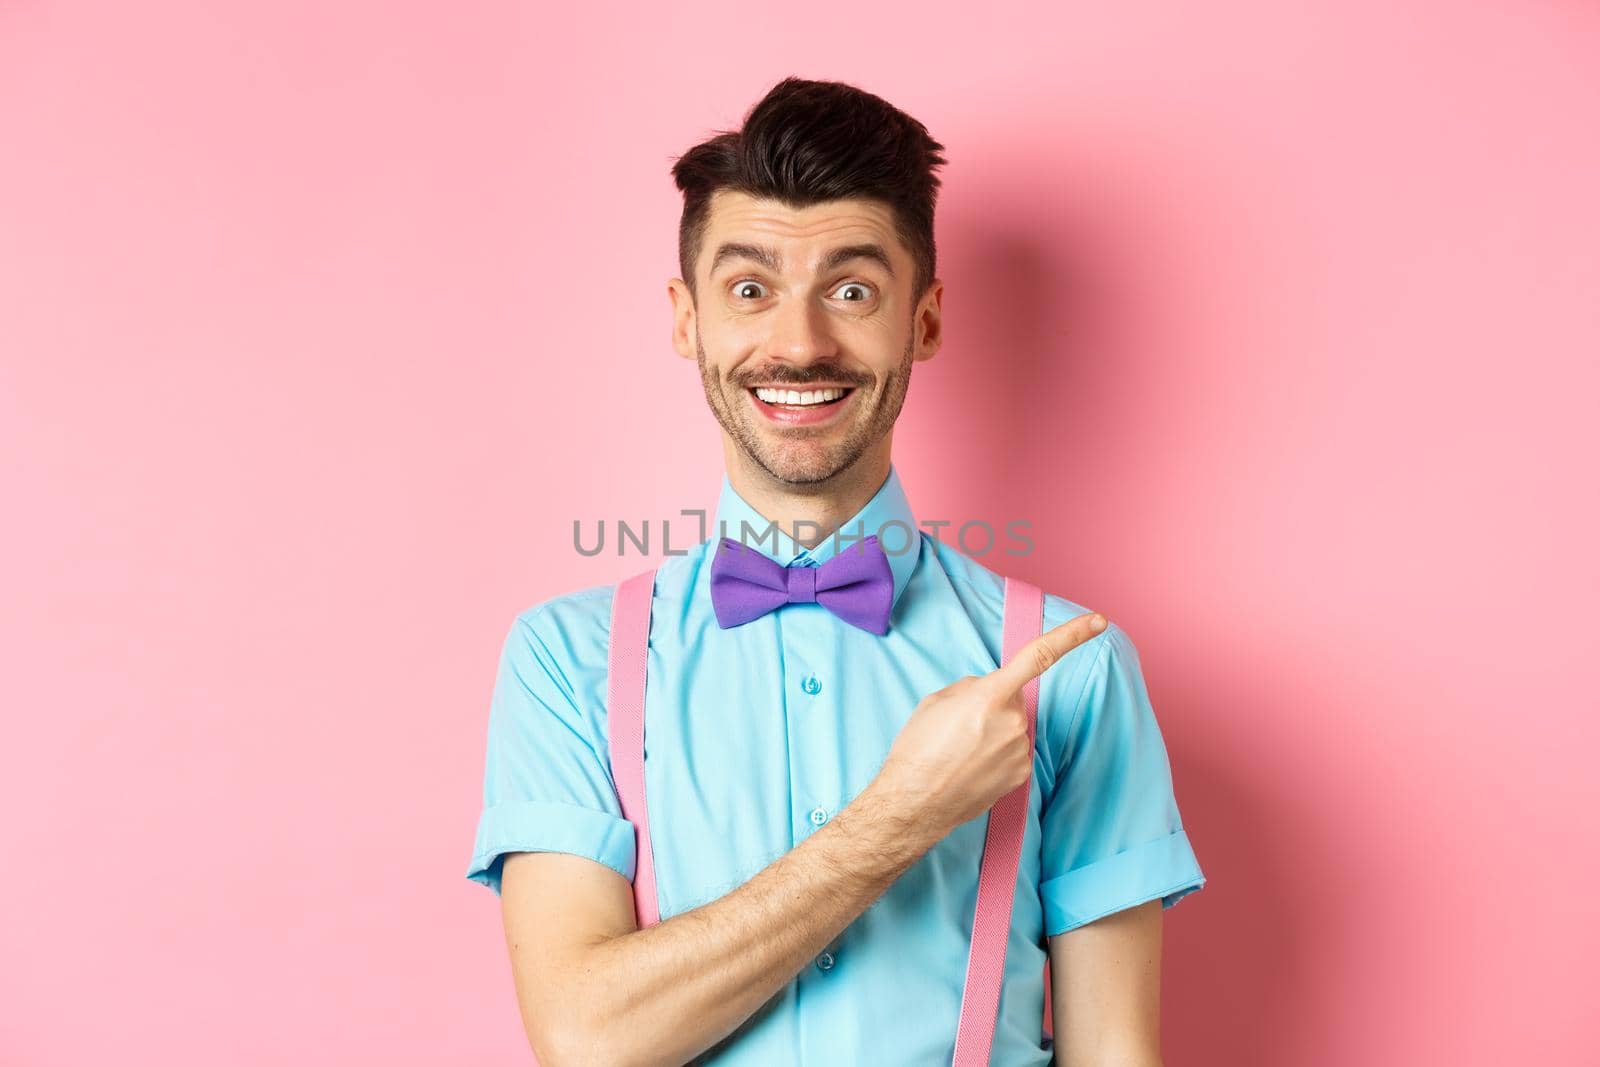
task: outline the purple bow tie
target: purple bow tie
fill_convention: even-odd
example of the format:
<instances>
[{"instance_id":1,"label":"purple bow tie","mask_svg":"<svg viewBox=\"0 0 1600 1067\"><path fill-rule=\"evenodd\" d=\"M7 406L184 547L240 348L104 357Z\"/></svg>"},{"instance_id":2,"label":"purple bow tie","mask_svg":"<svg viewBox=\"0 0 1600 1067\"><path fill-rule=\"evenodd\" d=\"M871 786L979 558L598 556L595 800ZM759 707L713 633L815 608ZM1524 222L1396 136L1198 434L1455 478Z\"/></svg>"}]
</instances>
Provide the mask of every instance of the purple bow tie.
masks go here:
<instances>
[{"instance_id":1,"label":"purple bow tie","mask_svg":"<svg viewBox=\"0 0 1600 1067\"><path fill-rule=\"evenodd\" d=\"M818 603L845 621L880 636L887 632L895 582L886 555L874 534L844 548L820 567L787 567L734 539L723 537L712 561L710 579L712 603L720 627L725 629L747 623L787 603Z\"/></svg>"}]
</instances>

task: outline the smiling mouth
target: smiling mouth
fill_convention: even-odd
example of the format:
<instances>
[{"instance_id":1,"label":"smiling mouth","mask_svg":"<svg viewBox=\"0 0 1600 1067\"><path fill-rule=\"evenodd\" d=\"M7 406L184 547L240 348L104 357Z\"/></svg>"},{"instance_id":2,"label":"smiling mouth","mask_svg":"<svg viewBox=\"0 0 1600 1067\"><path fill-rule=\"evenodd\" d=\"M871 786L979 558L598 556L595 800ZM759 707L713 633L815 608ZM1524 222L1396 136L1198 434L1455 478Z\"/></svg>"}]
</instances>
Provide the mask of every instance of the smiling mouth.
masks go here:
<instances>
[{"instance_id":1,"label":"smiling mouth","mask_svg":"<svg viewBox=\"0 0 1600 1067\"><path fill-rule=\"evenodd\" d=\"M800 389L781 387L753 387L746 390L758 401L772 407L800 411L830 407L839 403L855 390L850 387L831 387Z\"/></svg>"}]
</instances>

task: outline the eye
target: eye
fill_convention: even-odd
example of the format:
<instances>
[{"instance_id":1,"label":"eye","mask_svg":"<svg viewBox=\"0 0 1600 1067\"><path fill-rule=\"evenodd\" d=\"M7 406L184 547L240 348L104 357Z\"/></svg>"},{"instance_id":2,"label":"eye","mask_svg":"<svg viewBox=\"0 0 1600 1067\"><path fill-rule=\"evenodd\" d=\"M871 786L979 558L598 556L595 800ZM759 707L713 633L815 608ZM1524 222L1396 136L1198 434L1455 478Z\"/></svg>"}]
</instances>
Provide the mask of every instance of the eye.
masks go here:
<instances>
[{"instance_id":1,"label":"eye","mask_svg":"<svg viewBox=\"0 0 1600 1067\"><path fill-rule=\"evenodd\" d=\"M759 299L765 294L765 288L758 282L746 279L735 283L732 290L736 299L754 300Z\"/></svg>"},{"instance_id":2,"label":"eye","mask_svg":"<svg viewBox=\"0 0 1600 1067\"><path fill-rule=\"evenodd\" d=\"M865 302L871 299L872 293L871 287L857 282L849 282L839 287L835 292L836 297L844 294L841 298L848 302Z\"/></svg>"}]
</instances>

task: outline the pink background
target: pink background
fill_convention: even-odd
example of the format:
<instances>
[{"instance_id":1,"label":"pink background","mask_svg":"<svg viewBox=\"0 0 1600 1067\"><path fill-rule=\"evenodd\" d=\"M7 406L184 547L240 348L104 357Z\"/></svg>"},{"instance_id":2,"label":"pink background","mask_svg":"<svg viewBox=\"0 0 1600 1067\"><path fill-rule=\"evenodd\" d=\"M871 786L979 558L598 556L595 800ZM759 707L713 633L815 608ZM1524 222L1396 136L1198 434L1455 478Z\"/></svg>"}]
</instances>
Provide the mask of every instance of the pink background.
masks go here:
<instances>
[{"instance_id":1,"label":"pink background","mask_svg":"<svg viewBox=\"0 0 1600 1067\"><path fill-rule=\"evenodd\" d=\"M1170 1065L1586 1063L1596 941L1596 429L1600 308L1600 15L1583 3L980 5L962 14L902 4L617 7L344 3L73 5L22 1L0 7L0 559L0 690L8 736L0 762L0 1062L34 1065L519 1062L524 1046L493 896L466 879L497 646L514 613L542 598L633 573L643 561L574 554L571 520L662 518L716 502L721 452L693 367L671 353L665 279L676 273L670 157L739 116L783 74L849 79L925 120L951 154L938 225L949 342L914 378L896 458L919 516L1031 521L1037 554L990 562L1109 614L1137 640L1208 889L1168 913L1164 1043Z\"/></svg>"}]
</instances>

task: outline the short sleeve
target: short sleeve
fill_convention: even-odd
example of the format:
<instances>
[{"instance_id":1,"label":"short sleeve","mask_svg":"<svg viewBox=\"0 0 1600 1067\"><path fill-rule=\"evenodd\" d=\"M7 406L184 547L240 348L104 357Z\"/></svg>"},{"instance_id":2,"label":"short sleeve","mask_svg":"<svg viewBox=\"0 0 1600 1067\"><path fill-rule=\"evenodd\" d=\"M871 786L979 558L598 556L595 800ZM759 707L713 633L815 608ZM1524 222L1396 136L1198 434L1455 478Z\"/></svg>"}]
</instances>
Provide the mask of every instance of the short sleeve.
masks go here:
<instances>
[{"instance_id":1,"label":"short sleeve","mask_svg":"<svg viewBox=\"0 0 1600 1067\"><path fill-rule=\"evenodd\" d=\"M1042 843L1041 892L1047 936L1059 934L1110 914L1159 897L1167 909L1206 882L1182 825L1174 794L1167 752L1146 689L1137 652L1127 633L1112 622L1101 636L1096 657L1082 684L1057 767L1054 788L1041 813Z\"/></svg>"},{"instance_id":2,"label":"short sleeve","mask_svg":"<svg viewBox=\"0 0 1600 1067\"><path fill-rule=\"evenodd\" d=\"M467 877L500 893L503 856L516 851L555 851L588 857L633 880L636 844L632 824L623 818L610 773L604 724L582 712L571 677L573 652L558 628L550 627L547 641L540 609L533 609L515 619L502 647L490 708L483 787L483 802Z\"/></svg>"}]
</instances>

